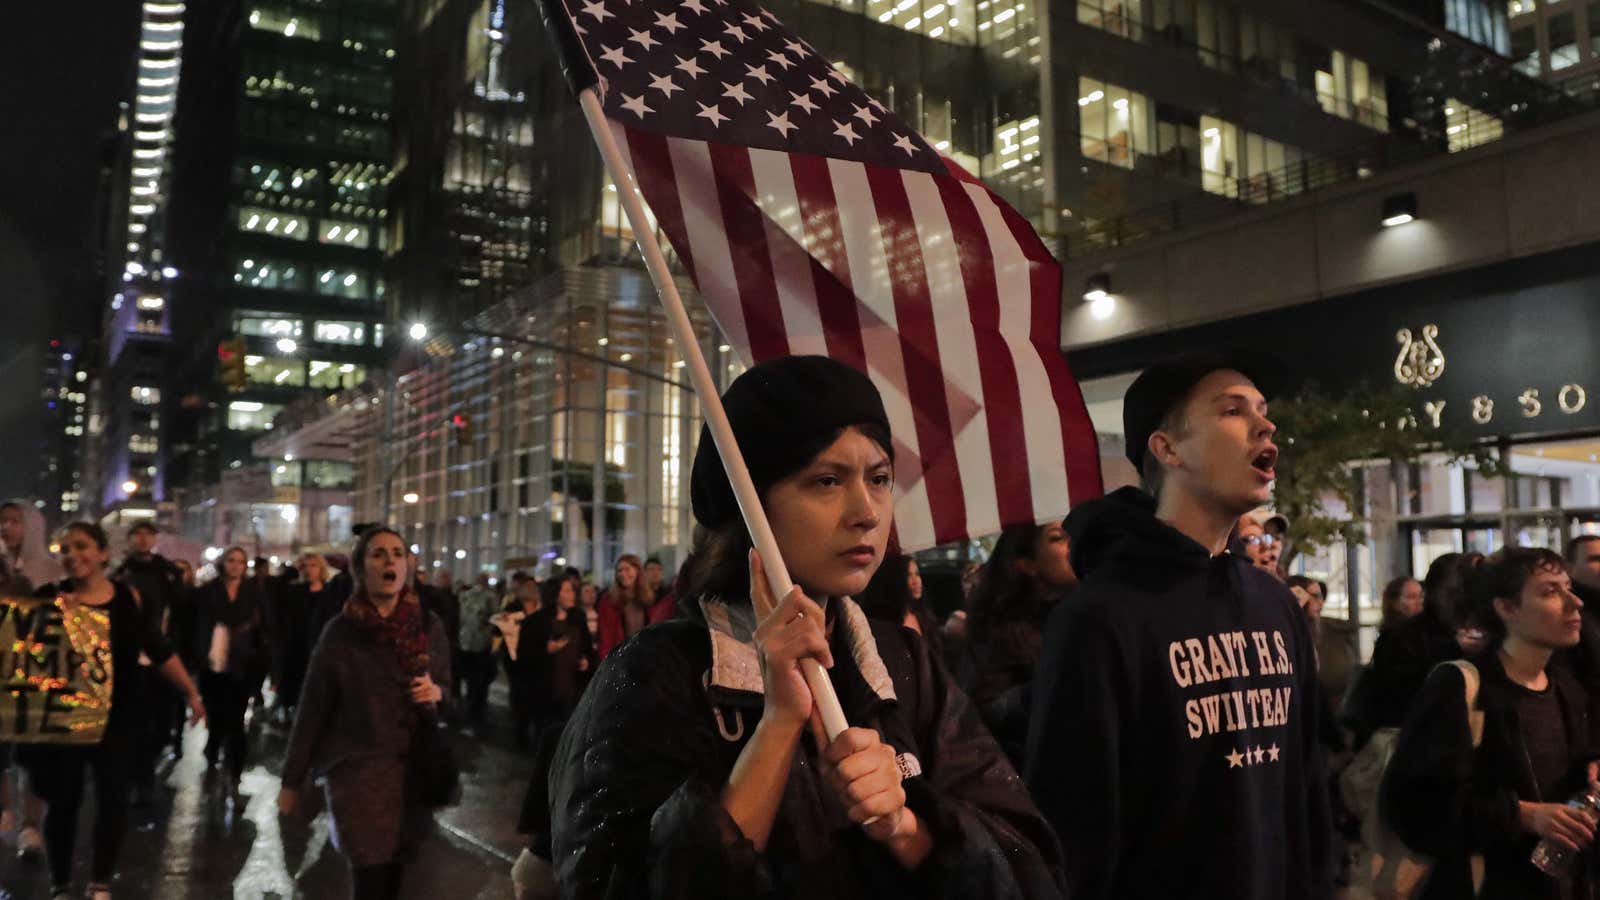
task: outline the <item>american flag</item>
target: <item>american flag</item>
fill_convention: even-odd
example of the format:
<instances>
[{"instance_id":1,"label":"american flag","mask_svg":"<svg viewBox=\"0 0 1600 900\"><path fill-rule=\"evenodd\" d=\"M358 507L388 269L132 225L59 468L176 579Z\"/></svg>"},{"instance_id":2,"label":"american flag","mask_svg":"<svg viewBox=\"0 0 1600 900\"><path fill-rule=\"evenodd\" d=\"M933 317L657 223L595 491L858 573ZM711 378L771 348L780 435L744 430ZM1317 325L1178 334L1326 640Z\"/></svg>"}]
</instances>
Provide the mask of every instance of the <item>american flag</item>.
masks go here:
<instances>
[{"instance_id":1,"label":"american flag","mask_svg":"<svg viewBox=\"0 0 1600 900\"><path fill-rule=\"evenodd\" d=\"M566 63L577 84L597 83L606 118L653 213L740 358L753 362L787 354L826 354L868 373L883 396L896 444L898 539L907 551L998 531L1008 525L1056 518L1101 490L1098 449L1081 394L1059 349L1061 269L1023 218L840 72L823 54L781 25L769 11L740 0L564 0L548 0L547 15L570 17Z\"/></svg>"}]
</instances>

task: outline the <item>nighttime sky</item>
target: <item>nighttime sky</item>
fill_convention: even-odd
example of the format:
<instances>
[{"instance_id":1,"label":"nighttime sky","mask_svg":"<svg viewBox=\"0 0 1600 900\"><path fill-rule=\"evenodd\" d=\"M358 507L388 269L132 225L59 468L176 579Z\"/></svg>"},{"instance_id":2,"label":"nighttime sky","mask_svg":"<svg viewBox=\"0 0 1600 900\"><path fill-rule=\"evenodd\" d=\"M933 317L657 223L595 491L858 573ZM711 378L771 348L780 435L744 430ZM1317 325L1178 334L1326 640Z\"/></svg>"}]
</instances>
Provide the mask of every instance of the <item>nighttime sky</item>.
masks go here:
<instances>
[{"instance_id":1,"label":"nighttime sky","mask_svg":"<svg viewBox=\"0 0 1600 900\"><path fill-rule=\"evenodd\" d=\"M58 4L22 5L8 12L8 25L0 39L0 143L0 496L15 496L29 491L36 470L41 351L52 332L92 330L101 299L93 268L100 143L114 125L117 101L129 97L140 8L136 1L86 6Z\"/></svg>"}]
</instances>

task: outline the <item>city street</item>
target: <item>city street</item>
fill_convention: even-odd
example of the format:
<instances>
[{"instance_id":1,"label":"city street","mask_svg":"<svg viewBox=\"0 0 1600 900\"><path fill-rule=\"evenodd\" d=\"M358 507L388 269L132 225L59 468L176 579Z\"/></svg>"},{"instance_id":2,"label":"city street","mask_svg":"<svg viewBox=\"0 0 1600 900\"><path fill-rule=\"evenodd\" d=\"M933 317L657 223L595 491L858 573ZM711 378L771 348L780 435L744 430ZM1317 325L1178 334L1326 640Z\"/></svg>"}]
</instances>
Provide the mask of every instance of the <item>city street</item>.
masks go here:
<instances>
[{"instance_id":1,"label":"city street","mask_svg":"<svg viewBox=\"0 0 1600 900\"><path fill-rule=\"evenodd\" d=\"M243 778L238 810L230 810L220 787L204 787L203 730L189 730L183 760L163 766L165 787L149 810L133 810L114 889L116 900L342 900L350 895L347 863L329 840L329 819L322 811L321 790L306 790L306 814L296 821L281 820L277 813L278 770L287 734L253 725L253 759ZM457 737L457 755L463 767L462 803L437 814L435 830L407 870L404 897L462 900L510 900L509 868L522 844L514 829L528 775L524 759L503 745ZM45 864L18 861L12 835L0 845L0 900L44 900L49 894ZM86 799L74 873L75 886L81 891L89 876L92 801Z\"/></svg>"}]
</instances>

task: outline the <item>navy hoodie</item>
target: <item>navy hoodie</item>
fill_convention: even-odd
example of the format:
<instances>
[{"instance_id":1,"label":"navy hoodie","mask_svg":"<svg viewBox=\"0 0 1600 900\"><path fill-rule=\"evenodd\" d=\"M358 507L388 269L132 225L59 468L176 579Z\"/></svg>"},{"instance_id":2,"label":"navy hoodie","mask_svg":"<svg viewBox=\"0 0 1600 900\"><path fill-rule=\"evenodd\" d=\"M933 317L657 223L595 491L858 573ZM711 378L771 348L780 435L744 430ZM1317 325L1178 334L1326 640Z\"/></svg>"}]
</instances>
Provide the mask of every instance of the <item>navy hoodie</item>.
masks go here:
<instances>
[{"instance_id":1,"label":"navy hoodie","mask_svg":"<svg viewBox=\"0 0 1600 900\"><path fill-rule=\"evenodd\" d=\"M1213 558L1207 549L1154 517L1154 499L1132 487L1075 509L1066 524L1080 587L1051 613L1036 682L1025 777L1037 804L1057 830L1065 853L1070 896L1078 900L1110 898L1216 898L1220 900L1320 900L1331 896L1332 831L1318 734L1315 663L1307 622L1287 588L1231 550Z\"/></svg>"}]
</instances>

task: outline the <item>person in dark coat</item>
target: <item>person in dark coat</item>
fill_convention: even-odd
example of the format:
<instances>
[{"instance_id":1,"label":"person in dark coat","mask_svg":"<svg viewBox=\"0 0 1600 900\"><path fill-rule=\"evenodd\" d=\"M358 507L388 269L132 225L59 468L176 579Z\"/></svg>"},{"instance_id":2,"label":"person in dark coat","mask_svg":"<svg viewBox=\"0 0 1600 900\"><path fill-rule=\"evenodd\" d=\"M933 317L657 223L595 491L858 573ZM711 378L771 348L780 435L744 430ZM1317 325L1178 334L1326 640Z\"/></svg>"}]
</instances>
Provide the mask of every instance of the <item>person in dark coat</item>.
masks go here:
<instances>
[{"instance_id":1,"label":"person in dark coat","mask_svg":"<svg viewBox=\"0 0 1600 900\"><path fill-rule=\"evenodd\" d=\"M249 742L244 719L252 695L268 666L264 619L265 596L256 579L245 578L246 556L242 548L230 546L220 558L221 575L199 590L195 607L194 658L203 661L200 683L210 717L205 751L208 778L215 772L223 756L227 757L230 793L237 797L238 785L247 761Z\"/></svg>"},{"instance_id":2,"label":"person in dark coat","mask_svg":"<svg viewBox=\"0 0 1600 900\"><path fill-rule=\"evenodd\" d=\"M491 617L490 622L503 638L503 663L507 677L514 743L522 750L530 747L530 728L535 727L544 695L542 679L546 655L543 647L537 645L537 637L525 642L522 638L534 628L530 620L541 608L542 587L536 580L529 578L520 582L512 599L514 606Z\"/></svg>"},{"instance_id":3,"label":"person in dark coat","mask_svg":"<svg viewBox=\"0 0 1600 900\"><path fill-rule=\"evenodd\" d=\"M1439 666L1429 675L1404 724L1379 793L1383 819L1406 847L1435 861L1417 900L1475 897L1491 900L1582 900L1596 896L1591 874L1595 820L1565 803L1574 793L1594 785L1600 765L1584 689L1565 667L1550 664L1554 655L1578 645L1582 626L1581 607L1559 554L1541 548L1509 548L1493 556L1473 576L1472 603L1491 635L1491 647L1470 660L1481 679L1474 710L1482 715L1480 738L1475 748L1466 700L1467 680L1458 666ZM1530 856L1541 839L1583 854L1567 876L1555 879L1533 866ZM1474 891L1471 856L1482 855L1482 884Z\"/></svg>"},{"instance_id":4,"label":"person in dark coat","mask_svg":"<svg viewBox=\"0 0 1600 900\"><path fill-rule=\"evenodd\" d=\"M449 682L449 643L439 617L422 609L410 587L410 557L399 533L382 526L362 535L351 562L356 586L342 613L329 623L313 651L282 769L279 809L286 816L299 811L301 790L312 772L322 774L336 844L352 865L354 900L393 900L400 895L404 864L413 857L431 822L431 811L410 788L409 767L416 729L436 727L436 715L447 697L441 686Z\"/></svg>"},{"instance_id":5,"label":"person in dark coat","mask_svg":"<svg viewBox=\"0 0 1600 900\"><path fill-rule=\"evenodd\" d=\"M328 579L332 573L326 559L319 554L306 553L299 560L300 578L286 585L279 604L278 639L273 647L273 673L278 706L286 721L292 720L302 687L312 648L318 635L313 634L313 623L318 606L324 602L323 596L328 590Z\"/></svg>"},{"instance_id":6,"label":"person in dark coat","mask_svg":"<svg viewBox=\"0 0 1600 900\"><path fill-rule=\"evenodd\" d=\"M535 665L536 708L540 731L557 726L566 720L575 706L583 685L584 675L598 662L584 615L577 608L577 577L551 578L542 584L542 606L522 622L520 653Z\"/></svg>"},{"instance_id":7,"label":"person in dark coat","mask_svg":"<svg viewBox=\"0 0 1600 900\"><path fill-rule=\"evenodd\" d=\"M943 660L943 635L939 623L923 601L921 577L916 560L907 554L890 553L864 590L855 599L869 619L903 626L918 633L936 660Z\"/></svg>"},{"instance_id":8,"label":"person in dark coat","mask_svg":"<svg viewBox=\"0 0 1600 900\"><path fill-rule=\"evenodd\" d=\"M1317 710L1315 656L1306 619L1286 585L1251 562L1231 535L1241 515L1269 500L1277 455L1266 401L1272 367L1237 355L1193 355L1156 363L1135 379L1124 400L1126 452L1152 494L1132 486L1074 507L1066 522L1079 587L1050 614L1033 693L1026 775L1033 797L1060 835L1066 853L1069 890L1074 900L1175 897L1251 900L1326 900L1332 896L1333 838Z\"/></svg>"},{"instance_id":9,"label":"person in dark coat","mask_svg":"<svg viewBox=\"0 0 1600 900\"><path fill-rule=\"evenodd\" d=\"M759 555L751 551L736 503L709 435L702 433L691 484L694 514L709 532L695 553L697 573L675 619L645 627L604 660L565 728L549 774L552 860L560 896L580 900L603 897L928 898L1054 898L1060 895L1059 848L1006 759L966 699L903 627L871 623L849 597L863 589L882 559L893 515L893 446L881 399L866 376L823 357L785 357L758 364L734 380L723 399L795 589L780 600L773 596ZM812 728L813 698L799 668L804 658L825 667L850 726L830 741Z\"/></svg>"},{"instance_id":10,"label":"person in dark coat","mask_svg":"<svg viewBox=\"0 0 1600 900\"><path fill-rule=\"evenodd\" d=\"M129 551L121 564L112 574L111 579L129 584L139 595L141 612L166 639L172 640L171 621L173 613L180 605L184 589L182 575L176 564L154 551L159 532L151 521L139 521L128 532ZM143 705L164 713L142 719L138 725L140 732L131 771L135 806L147 806L152 802L158 757L169 736L174 715L181 720L185 706L183 697L149 665L140 665L132 690L146 695Z\"/></svg>"},{"instance_id":11,"label":"person in dark coat","mask_svg":"<svg viewBox=\"0 0 1600 900\"><path fill-rule=\"evenodd\" d=\"M1436 558L1430 565L1423 582L1423 612L1380 632L1370 662L1355 684L1344 717L1354 732L1354 745L1359 748L1379 729L1399 729L1430 671L1440 663L1475 654L1479 646L1463 647L1458 639L1471 623L1464 599L1464 575L1482 561L1481 554L1446 554Z\"/></svg>"},{"instance_id":12,"label":"person in dark coat","mask_svg":"<svg viewBox=\"0 0 1600 900\"><path fill-rule=\"evenodd\" d=\"M990 729L1017 767L1022 767L1031 708L1031 690L1043 643L1044 624L1050 611L1078 582L1069 558L1070 542L1060 522L1015 526L1003 532L976 583L970 599L966 655L958 676Z\"/></svg>"}]
</instances>

